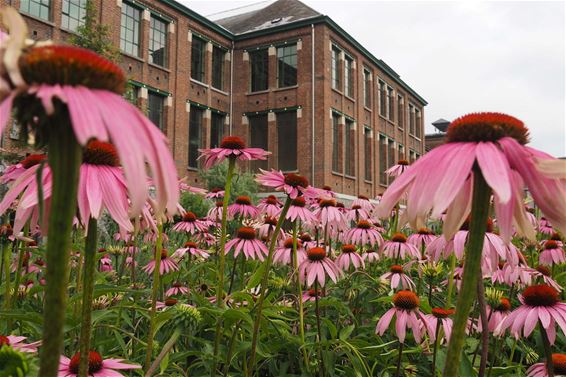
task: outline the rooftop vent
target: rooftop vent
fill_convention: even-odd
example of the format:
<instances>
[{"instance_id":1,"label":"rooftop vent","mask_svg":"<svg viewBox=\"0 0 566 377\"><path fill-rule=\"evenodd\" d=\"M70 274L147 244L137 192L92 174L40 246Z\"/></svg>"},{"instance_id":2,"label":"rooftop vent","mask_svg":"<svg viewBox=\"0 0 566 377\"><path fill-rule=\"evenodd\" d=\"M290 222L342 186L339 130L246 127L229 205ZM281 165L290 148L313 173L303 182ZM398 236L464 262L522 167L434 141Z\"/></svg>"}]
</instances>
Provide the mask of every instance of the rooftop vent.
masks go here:
<instances>
[{"instance_id":1,"label":"rooftop vent","mask_svg":"<svg viewBox=\"0 0 566 377\"><path fill-rule=\"evenodd\" d=\"M279 23L282 19L281 17L277 17L279 18L272 19L271 22L273 24Z\"/></svg>"}]
</instances>

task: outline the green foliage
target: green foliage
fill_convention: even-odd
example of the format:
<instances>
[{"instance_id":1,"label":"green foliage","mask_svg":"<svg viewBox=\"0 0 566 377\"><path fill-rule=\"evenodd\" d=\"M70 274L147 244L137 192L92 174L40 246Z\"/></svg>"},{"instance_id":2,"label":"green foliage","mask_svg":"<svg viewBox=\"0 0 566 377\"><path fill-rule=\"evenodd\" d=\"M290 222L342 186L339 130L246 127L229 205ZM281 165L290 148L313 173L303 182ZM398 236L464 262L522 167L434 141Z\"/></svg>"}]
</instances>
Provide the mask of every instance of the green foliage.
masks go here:
<instances>
[{"instance_id":1,"label":"green foliage","mask_svg":"<svg viewBox=\"0 0 566 377\"><path fill-rule=\"evenodd\" d=\"M2 346L0 349L0 377L22 377L26 376L29 370L28 363L24 354L16 351L9 346Z\"/></svg>"},{"instance_id":2,"label":"green foliage","mask_svg":"<svg viewBox=\"0 0 566 377\"><path fill-rule=\"evenodd\" d=\"M253 198L258 191L258 185L252 173L244 172L238 167L236 168L232 182L231 197L231 202L238 196L245 195ZM205 171L200 171L201 177L206 180L208 189L221 188L225 187L228 168L227 162L215 166Z\"/></svg>"},{"instance_id":3,"label":"green foliage","mask_svg":"<svg viewBox=\"0 0 566 377\"><path fill-rule=\"evenodd\" d=\"M206 216L207 213L212 204L201 195L196 194L188 192L185 192L181 194L180 203L185 210L193 212L198 218Z\"/></svg>"}]
</instances>

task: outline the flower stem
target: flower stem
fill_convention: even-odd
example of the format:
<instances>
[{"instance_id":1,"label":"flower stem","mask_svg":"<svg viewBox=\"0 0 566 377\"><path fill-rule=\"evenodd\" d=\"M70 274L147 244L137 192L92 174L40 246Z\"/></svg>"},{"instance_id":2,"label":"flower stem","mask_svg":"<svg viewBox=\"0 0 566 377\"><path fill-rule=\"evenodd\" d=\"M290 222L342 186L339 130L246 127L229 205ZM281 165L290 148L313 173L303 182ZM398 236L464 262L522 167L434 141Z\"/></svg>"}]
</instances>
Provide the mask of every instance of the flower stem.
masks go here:
<instances>
[{"instance_id":1,"label":"flower stem","mask_svg":"<svg viewBox=\"0 0 566 377\"><path fill-rule=\"evenodd\" d=\"M437 318L437 324L435 330L435 338L433 352L433 356L431 368L431 376L434 377L436 376L436 362L437 354L439 339L439 332L441 324L441 320Z\"/></svg>"},{"instance_id":2,"label":"flower stem","mask_svg":"<svg viewBox=\"0 0 566 377\"><path fill-rule=\"evenodd\" d=\"M4 298L4 310L8 312L10 308L11 300L11 283L10 285L11 280L10 261L11 251L11 247L4 246L2 255L3 259L3 263L5 278L5 290L3 300ZM7 333L11 332L10 331L10 326L7 327Z\"/></svg>"},{"instance_id":3,"label":"flower stem","mask_svg":"<svg viewBox=\"0 0 566 377\"><path fill-rule=\"evenodd\" d=\"M456 264L456 258L454 254L450 254L450 269L448 279L448 288L446 298L446 302L445 307L446 309L450 309L452 298L454 287L454 275Z\"/></svg>"},{"instance_id":4,"label":"flower stem","mask_svg":"<svg viewBox=\"0 0 566 377\"><path fill-rule=\"evenodd\" d=\"M302 297L302 285L300 281L298 266L297 245L297 241L298 225L299 219L293 225L293 261L296 289L297 287L297 296L299 316L299 331L300 335L302 352L305 365L308 369L309 362L308 361L308 354L306 348L304 347L305 343L304 324L303 300Z\"/></svg>"},{"instance_id":5,"label":"flower stem","mask_svg":"<svg viewBox=\"0 0 566 377\"><path fill-rule=\"evenodd\" d=\"M319 298L318 281L316 278L314 282L315 296L315 309L317 328L317 340L319 351L319 355L321 366L321 375L324 376L326 375L326 369L325 371L324 361L322 353L322 346L321 341L322 343L321 330L320 314L319 303Z\"/></svg>"},{"instance_id":6,"label":"flower stem","mask_svg":"<svg viewBox=\"0 0 566 377\"><path fill-rule=\"evenodd\" d=\"M443 376L448 377L454 377L458 376L461 357L465 339L465 331L468 315L476 297L477 283L481 268L481 257L489 210L491 190L478 168L474 172L474 183L471 214L471 219L468 248L466 252L461 289L457 300L455 317L452 331L449 343Z\"/></svg>"},{"instance_id":7,"label":"flower stem","mask_svg":"<svg viewBox=\"0 0 566 377\"><path fill-rule=\"evenodd\" d=\"M481 341L481 351L480 364L478 372L478 377L483 377L485 373L487 362L489 346L489 338L488 319L485 299L484 294L484 287L480 269L480 274L478 278L477 286L478 304L480 316L482 326Z\"/></svg>"},{"instance_id":8,"label":"flower stem","mask_svg":"<svg viewBox=\"0 0 566 377\"><path fill-rule=\"evenodd\" d=\"M49 149L48 153L49 163L52 174L52 189L48 227L48 239L46 255L47 263L46 279L47 283L45 294L42 349L40 357L40 366L39 377L55 377L58 373L60 356L63 350L64 337L63 330L65 319L69 269L70 244L73 218L77 207L77 191L82 151L74 136L69 120L68 114L49 121L47 125L50 129Z\"/></svg>"},{"instance_id":9,"label":"flower stem","mask_svg":"<svg viewBox=\"0 0 566 377\"><path fill-rule=\"evenodd\" d=\"M88 365L90 346L91 328L92 330L91 321L92 303L94 287L96 260L97 232L97 220L91 217L89 219L86 239L85 243L83 280L82 303L82 308L81 331L79 347L80 356L79 371L79 377L86 377L88 372Z\"/></svg>"},{"instance_id":10,"label":"flower stem","mask_svg":"<svg viewBox=\"0 0 566 377\"><path fill-rule=\"evenodd\" d=\"M399 377L401 374L400 375L401 369L401 365L403 350L403 343L401 342L399 342L398 356L397 365L395 376L395 377Z\"/></svg>"},{"instance_id":11,"label":"flower stem","mask_svg":"<svg viewBox=\"0 0 566 377\"><path fill-rule=\"evenodd\" d=\"M163 347L161 351L148 370L145 375L146 377L150 377L154 375L158 368L161 362L167 355L175 345L178 339L182 332L180 328L177 328Z\"/></svg>"},{"instance_id":12,"label":"flower stem","mask_svg":"<svg viewBox=\"0 0 566 377\"><path fill-rule=\"evenodd\" d=\"M151 359L153 348L153 341L156 324L156 303L159 291L161 255L162 249L162 234L163 226L161 222L157 225L158 233L154 258L155 262L153 274L152 291L152 296L150 316L150 325L148 333L148 338L146 351L145 366L146 370L149 370L151 363Z\"/></svg>"},{"instance_id":13,"label":"flower stem","mask_svg":"<svg viewBox=\"0 0 566 377\"><path fill-rule=\"evenodd\" d=\"M230 157L226 179L225 191L223 201L221 225L221 232L220 243L218 251L218 273L217 275L218 283L216 291L216 303L219 308L223 308L224 304L223 298L224 280L225 256L224 248L225 248L227 229L227 209L231 191L232 179L236 161L235 157ZM221 336L222 318L219 314L216 325L214 348L214 358L213 365L211 369L211 376L216 375L216 366L218 357L219 347Z\"/></svg>"},{"instance_id":14,"label":"flower stem","mask_svg":"<svg viewBox=\"0 0 566 377\"><path fill-rule=\"evenodd\" d=\"M541 335L541 337L544 349L546 361L546 364L545 362L548 377L554 377L554 368L552 358L552 352L550 342L546 331L539 319L539 327Z\"/></svg>"},{"instance_id":15,"label":"flower stem","mask_svg":"<svg viewBox=\"0 0 566 377\"><path fill-rule=\"evenodd\" d=\"M268 277L271 267L274 251L281 228L292 201L290 197L287 197L286 201L282 210L275 229L272 235L268 254L264 264L262 266L263 270L263 274L260 287L260 293L257 305L255 308L256 311L253 331L249 365L249 371L252 372L255 365L255 360L256 350L259 332L259 328L264 301L267 294Z\"/></svg>"}]
</instances>

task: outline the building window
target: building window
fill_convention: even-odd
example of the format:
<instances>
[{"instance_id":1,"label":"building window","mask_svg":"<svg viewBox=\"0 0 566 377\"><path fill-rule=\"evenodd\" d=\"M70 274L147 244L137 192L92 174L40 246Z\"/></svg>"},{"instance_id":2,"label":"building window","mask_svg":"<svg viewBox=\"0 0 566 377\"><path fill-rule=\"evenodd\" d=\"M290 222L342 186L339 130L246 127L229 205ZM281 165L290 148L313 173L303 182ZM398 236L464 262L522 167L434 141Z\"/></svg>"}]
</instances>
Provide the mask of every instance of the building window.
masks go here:
<instances>
[{"instance_id":1,"label":"building window","mask_svg":"<svg viewBox=\"0 0 566 377\"><path fill-rule=\"evenodd\" d=\"M340 54L341 52L337 47L333 46L332 49L332 60L331 64L332 82L332 88L337 90L341 90L341 86L340 63Z\"/></svg>"},{"instance_id":2,"label":"building window","mask_svg":"<svg viewBox=\"0 0 566 377\"><path fill-rule=\"evenodd\" d=\"M365 107L370 108L371 108L371 72L367 69L364 68L363 73L363 87L364 103Z\"/></svg>"},{"instance_id":3,"label":"building window","mask_svg":"<svg viewBox=\"0 0 566 377\"><path fill-rule=\"evenodd\" d=\"M386 90L386 85L384 81L379 80L378 88L379 92L379 112L381 116L385 117L387 116L386 95L387 95Z\"/></svg>"},{"instance_id":4,"label":"building window","mask_svg":"<svg viewBox=\"0 0 566 377\"><path fill-rule=\"evenodd\" d=\"M404 109L404 100L402 96L398 94L397 99L397 119L398 127L402 129L403 129L404 125L405 114Z\"/></svg>"},{"instance_id":5,"label":"building window","mask_svg":"<svg viewBox=\"0 0 566 377\"><path fill-rule=\"evenodd\" d=\"M389 120L394 121L395 110L394 103L394 92L393 88L388 86L387 89L387 96L388 112L387 116Z\"/></svg>"},{"instance_id":6,"label":"building window","mask_svg":"<svg viewBox=\"0 0 566 377\"><path fill-rule=\"evenodd\" d=\"M141 11L140 9L124 1L121 8L121 19L120 42L120 48L122 52L135 56L139 56L140 52L140 33Z\"/></svg>"},{"instance_id":7,"label":"building window","mask_svg":"<svg viewBox=\"0 0 566 377\"><path fill-rule=\"evenodd\" d=\"M396 164L395 151L395 141L392 139L388 139L387 158L387 168L389 168Z\"/></svg>"},{"instance_id":8,"label":"building window","mask_svg":"<svg viewBox=\"0 0 566 377\"><path fill-rule=\"evenodd\" d=\"M219 47L215 46L214 45L212 55L212 86L217 89L222 90L224 89L224 67L225 57L226 51Z\"/></svg>"},{"instance_id":9,"label":"building window","mask_svg":"<svg viewBox=\"0 0 566 377\"><path fill-rule=\"evenodd\" d=\"M340 122L340 118L341 118L339 114L333 113L332 118L332 170L338 173L342 173L342 139L340 129L341 129Z\"/></svg>"},{"instance_id":10,"label":"building window","mask_svg":"<svg viewBox=\"0 0 566 377\"><path fill-rule=\"evenodd\" d=\"M387 176L385 172L388 168L387 153L387 138L383 135L379 134L379 169L380 185L387 185Z\"/></svg>"},{"instance_id":11,"label":"building window","mask_svg":"<svg viewBox=\"0 0 566 377\"><path fill-rule=\"evenodd\" d=\"M263 49L255 51L249 53L251 66L251 91L253 92L267 90L268 88L268 62L269 62L267 49Z\"/></svg>"},{"instance_id":12,"label":"building window","mask_svg":"<svg viewBox=\"0 0 566 377\"><path fill-rule=\"evenodd\" d=\"M367 181L372 181L372 139L373 141L372 134L372 129L366 126L364 129L364 179Z\"/></svg>"},{"instance_id":13,"label":"building window","mask_svg":"<svg viewBox=\"0 0 566 377\"><path fill-rule=\"evenodd\" d=\"M408 107L409 115L409 134L414 135L415 133L415 107L411 104L410 103Z\"/></svg>"},{"instance_id":14,"label":"building window","mask_svg":"<svg viewBox=\"0 0 566 377\"><path fill-rule=\"evenodd\" d=\"M191 106L190 109L189 123L188 162L188 167L194 169L198 169L198 161L197 161L199 154L198 149L202 147L202 136L203 116L204 110L201 109L195 106Z\"/></svg>"},{"instance_id":15,"label":"building window","mask_svg":"<svg viewBox=\"0 0 566 377\"><path fill-rule=\"evenodd\" d=\"M20 5L20 11L32 16L48 21L50 18L50 14L51 0L21 0Z\"/></svg>"},{"instance_id":16,"label":"building window","mask_svg":"<svg viewBox=\"0 0 566 377\"><path fill-rule=\"evenodd\" d=\"M278 87L282 88L297 85L297 48L296 43L292 45L279 47L277 48L278 74Z\"/></svg>"},{"instance_id":17,"label":"building window","mask_svg":"<svg viewBox=\"0 0 566 377\"><path fill-rule=\"evenodd\" d=\"M345 94L349 97L353 98L354 97L354 93L353 70L353 59L348 56L345 57L344 78Z\"/></svg>"},{"instance_id":18,"label":"building window","mask_svg":"<svg viewBox=\"0 0 566 377\"><path fill-rule=\"evenodd\" d=\"M22 132L22 128L20 123L19 123L14 119L12 122L12 123L9 134L10 139L15 140L20 140Z\"/></svg>"},{"instance_id":19,"label":"building window","mask_svg":"<svg viewBox=\"0 0 566 377\"><path fill-rule=\"evenodd\" d=\"M400 144L398 146L398 161L403 160L407 159L406 158L404 148L404 146Z\"/></svg>"},{"instance_id":20,"label":"building window","mask_svg":"<svg viewBox=\"0 0 566 377\"><path fill-rule=\"evenodd\" d=\"M277 151L278 157L278 169L286 172L291 171L295 171L298 169L297 164L297 116L296 111L277 113L277 127L278 147Z\"/></svg>"},{"instance_id":21,"label":"building window","mask_svg":"<svg viewBox=\"0 0 566 377\"><path fill-rule=\"evenodd\" d=\"M226 116L224 114L213 112L211 116L210 144L210 148L214 148L219 147L224 136L224 130L225 120Z\"/></svg>"},{"instance_id":22,"label":"building window","mask_svg":"<svg viewBox=\"0 0 566 377\"><path fill-rule=\"evenodd\" d=\"M252 116L249 117L249 130L250 147L255 148L260 148L268 151L268 117L266 113L262 115ZM267 169L268 165L268 160L256 160L251 163L252 172L260 168L263 169Z\"/></svg>"},{"instance_id":23,"label":"building window","mask_svg":"<svg viewBox=\"0 0 566 377\"><path fill-rule=\"evenodd\" d=\"M191 78L197 81L204 82L205 78L205 58L206 42L198 37L193 36L191 46Z\"/></svg>"},{"instance_id":24,"label":"building window","mask_svg":"<svg viewBox=\"0 0 566 377\"><path fill-rule=\"evenodd\" d=\"M415 152L411 150L409 152L409 163L413 163L415 160Z\"/></svg>"},{"instance_id":25,"label":"building window","mask_svg":"<svg viewBox=\"0 0 566 377\"><path fill-rule=\"evenodd\" d=\"M151 92L148 92L148 117L160 130L165 131L164 112L164 101L165 97L159 94Z\"/></svg>"},{"instance_id":26,"label":"building window","mask_svg":"<svg viewBox=\"0 0 566 377\"><path fill-rule=\"evenodd\" d=\"M345 174L349 176L356 176L356 160L355 129L355 124L351 119L346 119L345 126L345 146L346 152L345 157Z\"/></svg>"},{"instance_id":27,"label":"building window","mask_svg":"<svg viewBox=\"0 0 566 377\"><path fill-rule=\"evenodd\" d=\"M87 0L63 0L62 5L62 12L61 27L67 30L76 31L78 27L84 25L84 17L86 12L86 8Z\"/></svg>"},{"instance_id":28,"label":"building window","mask_svg":"<svg viewBox=\"0 0 566 377\"><path fill-rule=\"evenodd\" d=\"M168 26L168 23L152 15L150 22L149 56L149 62L163 67L167 66L167 38L168 34L167 30Z\"/></svg>"},{"instance_id":29,"label":"building window","mask_svg":"<svg viewBox=\"0 0 566 377\"><path fill-rule=\"evenodd\" d=\"M421 112L419 109L415 108L415 135L417 138L421 138L421 116Z\"/></svg>"}]
</instances>

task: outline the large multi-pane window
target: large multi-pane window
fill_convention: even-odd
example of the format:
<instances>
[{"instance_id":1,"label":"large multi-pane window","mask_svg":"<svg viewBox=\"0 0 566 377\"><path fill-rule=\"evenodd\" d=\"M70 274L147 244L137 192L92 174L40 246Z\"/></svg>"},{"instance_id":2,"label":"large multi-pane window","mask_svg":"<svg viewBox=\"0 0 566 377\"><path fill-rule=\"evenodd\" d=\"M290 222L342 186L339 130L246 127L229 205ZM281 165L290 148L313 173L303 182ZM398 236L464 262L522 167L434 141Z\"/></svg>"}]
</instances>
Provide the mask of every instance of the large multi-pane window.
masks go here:
<instances>
[{"instance_id":1,"label":"large multi-pane window","mask_svg":"<svg viewBox=\"0 0 566 377\"><path fill-rule=\"evenodd\" d=\"M386 85L384 81L379 80L378 86L379 94L379 112L381 116L386 117L387 113L386 98L387 95L386 90Z\"/></svg>"},{"instance_id":2,"label":"large multi-pane window","mask_svg":"<svg viewBox=\"0 0 566 377\"><path fill-rule=\"evenodd\" d=\"M76 31L78 27L84 24L84 17L86 12L86 8L87 0L63 0L62 5L62 10L61 27L67 30L72 31Z\"/></svg>"},{"instance_id":3,"label":"large multi-pane window","mask_svg":"<svg viewBox=\"0 0 566 377\"><path fill-rule=\"evenodd\" d=\"M249 53L251 68L251 91L253 92L267 90L268 88L268 49L260 49Z\"/></svg>"},{"instance_id":4,"label":"large multi-pane window","mask_svg":"<svg viewBox=\"0 0 566 377\"><path fill-rule=\"evenodd\" d=\"M168 31L167 33L168 23L161 19L152 15L150 22L149 56L149 62L163 67L167 66L167 39Z\"/></svg>"},{"instance_id":5,"label":"large multi-pane window","mask_svg":"<svg viewBox=\"0 0 566 377\"><path fill-rule=\"evenodd\" d=\"M353 70L353 59L350 57L346 55L345 59L344 70L344 91L346 95L352 98L354 97L354 93Z\"/></svg>"},{"instance_id":6,"label":"large multi-pane window","mask_svg":"<svg viewBox=\"0 0 566 377\"><path fill-rule=\"evenodd\" d=\"M221 113L213 112L211 118L210 141L210 148L214 148L219 147L221 142L224 135L225 115Z\"/></svg>"},{"instance_id":7,"label":"large multi-pane window","mask_svg":"<svg viewBox=\"0 0 566 377\"><path fill-rule=\"evenodd\" d=\"M194 169L198 169L198 161L197 161L199 154L198 149L202 147L202 136L203 116L204 110L201 109L195 106L191 106L190 109L189 125L188 162L188 167Z\"/></svg>"},{"instance_id":8,"label":"large multi-pane window","mask_svg":"<svg viewBox=\"0 0 566 377\"><path fill-rule=\"evenodd\" d=\"M205 78L205 59L206 43L203 39L193 36L191 46L191 78L197 81L204 82Z\"/></svg>"},{"instance_id":9,"label":"large multi-pane window","mask_svg":"<svg viewBox=\"0 0 566 377\"><path fill-rule=\"evenodd\" d=\"M341 90L341 83L340 60L340 55L341 51L337 47L333 46L331 53L332 53L331 66L332 88L337 90Z\"/></svg>"},{"instance_id":10,"label":"large multi-pane window","mask_svg":"<svg viewBox=\"0 0 566 377\"><path fill-rule=\"evenodd\" d=\"M278 162L278 169L285 172L297 170L297 116L296 111L277 113Z\"/></svg>"},{"instance_id":11,"label":"large multi-pane window","mask_svg":"<svg viewBox=\"0 0 566 377\"><path fill-rule=\"evenodd\" d=\"M165 130L164 123L164 101L165 97L157 93L149 92L148 95L148 117L159 129L163 131Z\"/></svg>"},{"instance_id":12,"label":"large multi-pane window","mask_svg":"<svg viewBox=\"0 0 566 377\"><path fill-rule=\"evenodd\" d=\"M410 104L409 104L408 108L409 114L409 134L414 135L415 133L415 109L414 105Z\"/></svg>"},{"instance_id":13,"label":"large multi-pane window","mask_svg":"<svg viewBox=\"0 0 566 377\"><path fill-rule=\"evenodd\" d=\"M355 124L351 119L346 119L345 124L345 146L346 152L345 157L345 174L349 176L356 176L356 165L355 130Z\"/></svg>"},{"instance_id":14,"label":"large multi-pane window","mask_svg":"<svg viewBox=\"0 0 566 377\"><path fill-rule=\"evenodd\" d=\"M297 85L297 47L295 43L291 45L283 46L277 48L278 76L278 88L293 86Z\"/></svg>"},{"instance_id":15,"label":"large multi-pane window","mask_svg":"<svg viewBox=\"0 0 566 377\"><path fill-rule=\"evenodd\" d=\"M397 95L397 121L398 127L402 129L404 126L405 113L404 110L404 101L403 96L399 95Z\"/></svg>"},{"instance_id":16,"label":"large multi-pane window","mask_svg":"<svg viewBox=\"0 0 566 377\"><path fill-rule=\"evenodd\" d=\"M221 48L214 45L212 55L212 86L217 89L222 90L224 89L224 64L226 51Z\"/></svg>"},{"instance_id":17,"label":"large multi-pane window","mask_svg":"<svg viewBox=\"0 0 566 377\"><path fill-rule=\"evenodd\" d=\"M417 138L421 138L421 112L419 109L415 108L415 133L414 133Z\"/></svg>"},{"instance_id":18,"label":"large multi-pane window","mask_svg":"<svg viewBox=\"0 0 566 377\"><path fill-rule=\"evenodd\" d=\"M372 129L366 126L364 129L364 179L367 181L372 181L372 155L373 157L372 150Z\"/></svg>"},{"instance_id":19,"label":"large multi-pane window","mask_svg":"<svg viewBox=\"0 0 566 377\"><path fill-rule=\"evenodd\" d=\"M21 0L20 5L20 11L32 16L37 17L44 20L49 20L50 16L51 0Z\"/></svg>"},{"instance_id":20,"label":"large multi-pane window","mask_svg":"<svg viewBox=\"0 0 566 377\"><path fill-rule=\"evenodd\" d=\"M371 108L371 73L368 69L364 68L363 73L363 87L364 103L365 107L370 108Z\"/></svg>"},{"instance_id":21,"label":"large multi-pane window","mask_svg":"<svg viewBox=\"0 0 566 377\"><path fill-rule=\"evenodd\" d=\"M387 153L387 138L383 135L379 134L379 180L381 185L387 185L387 176L385 172L388 168Z\"/></svg>"},{"instance_id":22,"label":"large multi-pane window","mask_svg":"<svg viewBox=\"0 0 566 377\"><path fill-rule=\"evenodd\" d=\"M404 147L402 144L399 144L398 147L398 161L406 159Z\"/></svg>"},{"instance_id":23,"label":"large multi-pane window","mask_svg":"<svg viewBox=\"0 0 566 377\"><path fill-rule=\"evenodd\" d=\"M387 116L389 120L394 121L395 108L394 105L394 92L393 88L388 86L387 89L387 96L388 112Z\"/></svg>"},{"instance_id":24,"label":"large multi-pane window","mask_svg":"<svg viewBox=\"0 0 566 377\"><path fill-rule=\"evenodd\" d=\"M396 164L395 151L395 142L393 139L389 139L388 142L388 148L387 155L388 153L387 162L387 167L389 168Z\"/></svg>"},{"instance_id":25,"label":"large multi-pane window","mask_svg":"<svg viewBox=\"0 0 566 377\"><path fill-rule=\"evenodd\" d=\"M332 119L332 171L339 173L343 172L342 171L342 142L340 120L340 115L333 112Z\"/></svg>"},{"instance_id":26,"label":"large multi-pane window","mask_svg":"<svg viewBox=\"0 0 566 377\"><path fill-rule=\"evenodd\" d=\"M260 148L268 151L268 118L267 114L249 116L249 131L250 147L255 148ZM252 171L256 171L258 168L267 169L268 164L268 160L257 160L252 162L251 167L252 167Z\"/></svg>"},{"instance_id":27,"label":"large multi-pane window","mask_svg":"<svg viewBox=\"0 0 566 377\"><path fill-rule=\"evenodd\" d=\"M122 2L121 11L120 47L121 51L134 56L140 56L140 35L141 9L134 6L126 2Z\"/></svg>"}]
</instances>

